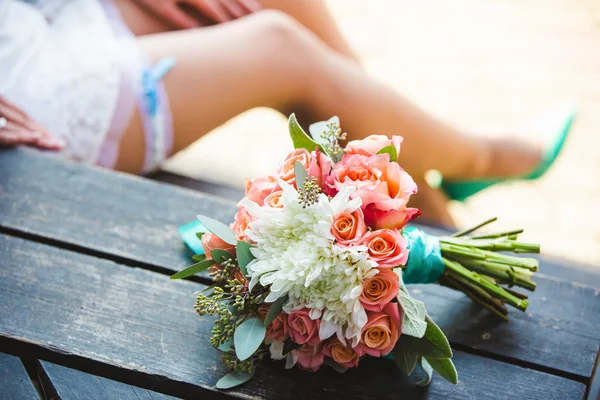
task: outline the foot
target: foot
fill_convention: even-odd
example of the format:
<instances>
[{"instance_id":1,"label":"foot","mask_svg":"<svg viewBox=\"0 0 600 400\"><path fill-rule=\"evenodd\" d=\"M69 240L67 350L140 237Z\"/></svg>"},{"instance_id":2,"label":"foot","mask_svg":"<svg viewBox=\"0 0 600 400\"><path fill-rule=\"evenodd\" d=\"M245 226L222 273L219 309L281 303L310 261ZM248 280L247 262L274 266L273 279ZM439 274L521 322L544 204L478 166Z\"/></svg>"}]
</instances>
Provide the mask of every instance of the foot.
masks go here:
<instances>
[{"instance_id":1,"label":"foot","mask_svg":"<svg viewBox=\"0 0 600 400\"><path fill-rule=\"evenodd\" d=\"M418 186L418 193L412 196L410 201L409 206L421 209L422 214L416 222L421 222L441 227L454 228L455 224L453 219L448 210L448 198L443 192L438 189L431 188L426 182L424 178L413 177Z\"/></svg>"},{"instance_id":2,"label":"foot","mask_svg":"<svg viewBox=\"0 0 600 400\"><path fill-rule=\"evenodd\" d=\"M517 178L524 176L533 171L538 167L542 160L543 154L543 144L533 144L514 139L506 138L492 138L484 140L486 143L487 153L479 179Z\"/></svg>"}]
</instances>

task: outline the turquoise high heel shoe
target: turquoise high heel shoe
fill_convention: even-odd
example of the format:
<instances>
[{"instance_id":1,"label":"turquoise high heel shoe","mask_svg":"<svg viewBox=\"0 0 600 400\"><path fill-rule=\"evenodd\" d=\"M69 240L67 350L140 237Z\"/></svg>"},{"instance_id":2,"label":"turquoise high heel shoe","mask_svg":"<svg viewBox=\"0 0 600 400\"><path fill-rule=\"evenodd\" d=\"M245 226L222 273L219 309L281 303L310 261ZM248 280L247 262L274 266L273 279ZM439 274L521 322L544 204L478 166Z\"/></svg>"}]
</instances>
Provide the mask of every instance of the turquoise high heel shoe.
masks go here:
<instances>
[{"instance_id":1,"label":"turquoise high heel shoe","mask_svg":"<svg viewBox=\"0 0 600 400\"><path fill-rule=\"evenodd\" d=\"M559 108L546 113L536 119L532 124L528 124L530 132L548 132L548 128L552 130L553 136L551 139L547 140L542 160L536 169L530 173L520 178L512 178L483 180L463 182L441 182L440 187L451 200L464 201L472 195L493 185L503 182L513 180L534 180L544 175L554 162L562 149L572 125L576 111L576 106L571 103L562 106Z\"/></svg>"}]
</instances>

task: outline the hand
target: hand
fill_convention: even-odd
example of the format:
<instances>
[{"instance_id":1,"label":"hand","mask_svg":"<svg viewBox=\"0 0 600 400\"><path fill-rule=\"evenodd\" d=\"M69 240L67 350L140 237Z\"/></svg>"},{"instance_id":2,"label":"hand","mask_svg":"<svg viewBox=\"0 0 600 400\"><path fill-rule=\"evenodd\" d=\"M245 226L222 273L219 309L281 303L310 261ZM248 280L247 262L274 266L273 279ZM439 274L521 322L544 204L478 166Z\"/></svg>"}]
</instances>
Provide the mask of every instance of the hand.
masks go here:
<instances>
[{"instance_id":1,"label":"hand","mask_svg":"<svg viewBox=\"0 0 600 400\"><path fill-rule=\"evenodd\" d=\"M1 96L0 97L0 117L4 120L0 120L0 124L4 125L0 130L0 146L4 147L8 146L27 145L48 150L61 150L64 146L64 141L58 138L53 137L46 129L29 117L24 111Z\"/></svg>"},{"instance_id":2,"label":"hand","mask_svg":"<svg viewBox=\"0 0 600 400\"><path fill-rule=\"evenodd\" d=\"M263 9L258 0L134 0L146 10L175 28L180 29L188 29L203 26L200 20L191 16L194 14L204 17L214 23L220 23L239 18ZM188 9L190 13L186 12Z\"/></svg>"}]
</instances>

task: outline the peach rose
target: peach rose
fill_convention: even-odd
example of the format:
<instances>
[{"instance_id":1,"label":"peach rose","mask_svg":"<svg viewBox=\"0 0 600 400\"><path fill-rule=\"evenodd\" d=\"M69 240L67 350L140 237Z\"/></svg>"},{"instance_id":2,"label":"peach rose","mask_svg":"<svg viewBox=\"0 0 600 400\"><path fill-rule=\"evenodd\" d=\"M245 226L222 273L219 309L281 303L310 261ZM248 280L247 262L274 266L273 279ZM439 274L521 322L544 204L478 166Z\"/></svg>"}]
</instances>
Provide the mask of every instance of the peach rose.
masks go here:
<instances>
[{"instance_id":1,"label":"peach rose","mask_svg":"<svg viewBox=\"0 0 600 400\"><path fill-rule=\"evenodd\" d=\"M289 336L286 315L285 313L280 313L266 328L266 337L275 340L282 342L286 340ZM259 314L263 321L264 321L269 310L271 305L267 304L262 304L258 310Z\"/></svg>"},{"instance_id":2,"label":"peach rose","mask_svg":"<svg viewBox=\"0 0 600 400\"><path fill-rule=\"evenodd\" d=\"M391 140L385 135L371 135L361 140L355 140L348 142L344 150L346 154L358 154L368 156L376 155L379 151L385 147L392 145L396 150L397 156L400 152L400 148L404 138L400 136L392 136Z\"/></svg>"},{"instance_id":3,"label":"peach rose","mask_svg":"<svg viewBox=\"0 0 600 400\"><path fill-rule=\"evenodd\" d=\"M323 346L319 345L315 346L304 345L298 349L293 351L292 354L297 357L297 361L300 366L305 369L314 372L318 370L323 363L324 359Z\"/></svg>"},{"instance_id":4,"label":"peach rose","mask_svg":"<svg viewBox=\"0 0 600 400\"><path fill-rule=\"evenodd\" d=\"M340 342L336 337L325 346L324 351L325 355L333 359L337 363L343 367L348 368L358 367L359 355L351 348L346 346Z\"/></svg>"},{"instance_id":5,"label":"peach rose","mask_svg":"<svg viewBox=\"0 0 600 400\"><path fill-rule=\"evenodd\" d=\"M364 218L362 210L359 208L351 213L342 213L335 216L333 222L331 232L336 239L338 245L347 246L353 245L360 241L365 233L367 232L367 228L364 222Z\"/></svg>"},{"instance_id":6,"label":"peach rose","mask_svg":"<svg viewBox=\"0 0 600 400\"><path fill-rule=\"evenodd\" d=\"M290 313L287 316L288 329L292 340L298 344L307 344L310 346L315 346L319 344L320 340L319 336L320 322L319 320L313 320L310 318L308 309L304 309Z\"/></svg>"},{"instance_id":7,"label":"peach rose","mask_svg":"<svg viewBox=\"0 0 600 400\"><path fill-rule=\"evenodd\" d=\"M369 257L378 263L379 268L393 268L405 265L407 261L409 252L408 246L408 242L397 229L383 229L369 232L363 238L361 244L368 247Z\"/></svg>"},{"instance_id":8,"label":"peach rose","mask_svg":"<svg viewBox=\"0 0 600 400\"><path fill-rule=\"evenodd\" d=\"M254 180L246 179L246 197L263 207L265 198L270 194L277 190L281 190L277 182L275 177L271 176L266 177L260 177Z\"/></svg>"},{"instance_id":9,"label":"peach rose","mask_svg":"<svg viewBox=\"0 0 600 400\"><path fill-rule=\"evenodd\" d=\"M384 154L372 156L345 154L341 161L334 166L331 173L326 180L326 192L330 195L334 195L343 188L347 186L353 186L357 189L352 196L361 198L363 211L366 225L374 229L391 228L401 228L409 221L417 217L420 213L419 209L406 207L411 195L417 193L417 186L408 173L403 170L398 163L389 161L389 154Z\"/></svg>"},{"instance_id":10,"label":"peach rose","mask_svg":"<svg viewBox=\"0 0 600 400\"><path fill-rule=\"evenodd\" d=\"M379 269L376 275L363 281L363 290L361 295L359 298L365 310L376 311L381 311L386 304L387 304L398 295L399 289L399 276L391 269Z\"/></svg>"},{"instance_id":11,"label":"peach rose","mask_svg":"<svg viewBox=\"0 0 600 400\"><path fill-rule=\"evenodd\" d=\"M320 187L331 170L332 162L328 156L317 150L310 152L305 149L297 149L288 155L278 172L278 176L283 180L295 187L295 178L294 165L296 161L299 161L305 168L309 176L317 178L317 183Z\"/></svg>"},{"instance_id":12,"label":"peach rose","mask_svg":"<svg viewBox=\"0 0 600 400\"><path fill-rule=\"evenodd\" d=\"M277 190L268 195L264 200L264 205L268 207L275 208L282 208L284 207L282 198L283 192L282 190Z\"/></svg>"},{"instance_id":13,"label":"peach rose","mask_svg":"<svg viewBox=\"0 0 600 400\"><path fill-rule=\"evenodd\" d=\"M236 214L234 218L234 223L230 226L236 235L237 240L250 241L245 232L248 227L249 223L256 219L247 211L245 207L239 206Z\"/></svg>"},{"instance_id":14,"label":"peach rose","mask_svg":"<svg viewBox=\"0 0 600 400\"><path fill-rule=\"evenodd\" d=\"M211 254L212 250L217 249L225 250L226 251L233 255L235 255L236 250L235 246L225 242L217 236L212 233L208 232L202 235L201 242L207 259L212 259Z\"/></svg>"},{"instance_id":15,"label":"peach rose","mask_svg":"<svg viewBox=\"0 0 600 400\"><path fill-rule=\"evenodd\" d=\"M397 303L388 303L380 312L367 311L368 322L363 328L360 342L354 349L359 355L368 354L374 357L383 357L391 352L399 338L401 333L401 326L402 316L399 307Z\"/></svg>"}]
</instances>

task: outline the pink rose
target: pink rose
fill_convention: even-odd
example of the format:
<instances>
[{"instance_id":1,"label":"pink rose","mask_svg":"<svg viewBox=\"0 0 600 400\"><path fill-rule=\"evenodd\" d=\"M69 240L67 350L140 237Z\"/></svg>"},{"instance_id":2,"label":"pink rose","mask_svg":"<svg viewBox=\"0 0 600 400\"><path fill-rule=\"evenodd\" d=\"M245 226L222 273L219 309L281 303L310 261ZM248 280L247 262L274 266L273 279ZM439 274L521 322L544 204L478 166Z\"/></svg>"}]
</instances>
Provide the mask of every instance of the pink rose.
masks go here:
<instances>
[{"instance_id":1,"label":"pink rose","mask_svg":"<svg viewBox=\"0 0 600 400\"><path fill-rule=\"evenodd\" d=\"M336 244L343 246L350 246L355 244L361 240L363 236L367 231L362 210L358 207L353 213L342 213L335 216L333 222L331 232L336 239Z\"/></svg>"},{"instance_id":2,"label":"pink rose","mask_svg":"<svg viewBox=\"0 0 600 400\"><path fill-rule=\"evenodd\" d=\"M359 355L368 354L374 357L383 357L391 352L399 338L401 333L401 322L402 318L398 303L388 303L380 312L367 311L368 322L363 328L360 342L354 349Z\"/></svg>"},{"instance_id":3,"label":"pink rose","mask_svg":"<svg viewBox=\"0 0 600 400\"><path fill-rule=\"evenodd\" d=\"M399 289L399 276L391 269L379 269L377 274L370 278L366 279L363 283L363 290L359 299L365 309L365 310L376 311L380 311L393 299L398 295Z\"/></svg>"},{"instance_id":4,"label":"pink rose","mask_svg":"<svg viewBox=\"0 0 600 400\"><path fill-rule=\"evenodd\" d=\"M288 329L286 314L281 312L266 328L266 337L275 340L282 342L286 340L289 336ZM258 312L264 322L271 305L267 304L263 304L259 307Z\"/></svg>"},{"instance_id":5,"label":"pink rose","mask_svg":"<svg viewBox=\"0 0 600 400\"><path fill-rule=\"evenodd\" d=\"M379 151L385 147L392 145L396 150L396 155L400 154L400 149L403 138L400 136L394 136L390 139L384 135L371 135L361 140L355 140L348 142L344 150L346 154L358 154L368 156L376 155Z\"/></svg>"},{"instance_id":6,"label":"pink rose","mask_svg":"<svg viewBox=\"0 0 600 400\"><path fill-rule=\"evenodd\" d=\"M304 345L298 349L293 351L292 354L299 358L297 361L300 366L305 369L314 372L316 372L324 362L323 345L310 346L308 345Z\"/></svg>"},{"instance_id":7,"label":"pink rose","mask_svg":"<svg viewBox=\"0 0 600 400\"><path fill-rule=\"evenodd\" d=\"M236 250L235 246L225 242L217 236L212 233L208 232L202 235L201 242L207 259L212 259L211 254L212 250L217 249L225 250L226 251L233 255L235 255Z\"/></svg>"},{"instance_id":8,"label":"pink rose","mask_svg":"<svg viewBox=\"0 0 600 400\"><path fill-rule=\"evenodd\" d=\"M288 155L278 172L278 176L283 180L296 187L295 178L294 165L296 161L300 162L306 170L309 176L317 178L317 183L320 187L331 170L332 162L330 158L318 150L313 151L309 153L307 149L297 149Z\"/></svg>"},{"instance_id":9,"label":"pink rose","mask_svg":"<svg viewBox=\"0 0 600 400\"><path fill-rule=\"evenodd\" d=\"M370 156L345 154L341 161L334 166L331 173L326 180L327 193L332 196L346 186L353 186L357 189L352 196L361 198L363 211L366 224L374 229L389 228L401 228L409 221L421 214L419 209L406 207L411 195L417 193L417 186L409 174L402 170L398 163L389 161L389 154Z\"/></svg>"},{"instance_id":10,"label":"pink rose","mask_svg":"<svg viewBox=\"0 0 600 400\"><path fill-rule=\"evenodd\" d=\"M298 344L307 344L310 346L314 346L318 345L320 341L319 337L320 321L318 320L313 320L310 318L308 308L290 313L287 317L288 329L292 340Z\"/></svg>"},{"instance_id":11,"label":"pink rose","mask_svg":"<svg viewBox=\"0 0 600 400\"><path fill-rule=\"evenodd\" d=\"M283 195L283 191L281 190L277 190L268 195L264 200L264 206L265 206L273 208L282 208L284 207L282 195Z\"/></svg>"},{"instance_id":12,"label":"pink rose","mask_svg":"<svg viewBox=\"0 0 600 400\"><path fill-rule=\"evenodd\" d=\"M333 359L337 363L343 367L348 368L358 367L359 355L352 348L348 347L343 344L336 337L325 346L324 351L325 355Z\"/></svg>"},{"instance_id":13,"label":"pink rose","mask_svg":"<svg viewBox=\"0 0 600 400\"><path fill-rule=\"evenodd\" d=\"M234 218L234 223L230 226L236 235L237 240L250 241L248 237L245 232L248 227L249 223L256 219L247 211L245 207L239 206L236 214Z\"/></svg>"},{"instance_id":14,"label":"pink rose","mask_svg":"<svg viewBox=\"0 0 600 400\"><path fill-rule=\"evenodd\" d=\"M271 176L266 177L260 177L252 181L248 179L246 181L246 197L256 203L260 206L264 206L264 201L267 196L273 192L281 189L278 184L275 177Z\"/></svg>"},{"instance_id":15,"label":"pink rose","mask_svg":"<svg viewBox=\"0 0 600 400\"><path fill-rule=\"evenodd\" d=\"M383 229L369 232L363 238L361 244L368 247L369 258L377 262L380 268L393 268L405 265L407 261L409 252L408 246L408 242L402 235L398 229Z\"/></svg>"}]
</instances>

